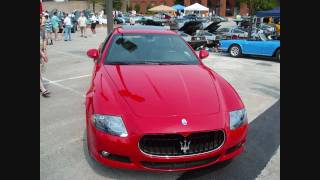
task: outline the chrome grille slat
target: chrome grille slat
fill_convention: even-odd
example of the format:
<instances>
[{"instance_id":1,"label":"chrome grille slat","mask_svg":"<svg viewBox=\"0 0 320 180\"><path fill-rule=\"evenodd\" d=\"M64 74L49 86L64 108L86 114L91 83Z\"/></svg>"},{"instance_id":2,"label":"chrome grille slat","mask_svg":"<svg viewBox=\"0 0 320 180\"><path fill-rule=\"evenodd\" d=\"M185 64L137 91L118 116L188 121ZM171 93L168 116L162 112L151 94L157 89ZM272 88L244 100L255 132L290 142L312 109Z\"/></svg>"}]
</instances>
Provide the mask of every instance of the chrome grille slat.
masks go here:
<instances>
[{"instance_id":1,"label":"chrome grille slat","mask_svg":"<svg viewBox=\"0 0 320 180\"><path fill-rule=\"evenodd\" d=\"M213 151L221 147L224 142L225 134L224 136L224 131L220 130L215 131L205 132L199 132L193 133L186 137L179 134L175 134L153 135L146 135L141 138L139 142L139 147L142 152L149 155L162 156L181 156L197 154L209 152ZM185 138L188 144L189 140L191 142L188 150L184 153L181 149L180 142L184 143Z\"/></svg>"}]
</instances>

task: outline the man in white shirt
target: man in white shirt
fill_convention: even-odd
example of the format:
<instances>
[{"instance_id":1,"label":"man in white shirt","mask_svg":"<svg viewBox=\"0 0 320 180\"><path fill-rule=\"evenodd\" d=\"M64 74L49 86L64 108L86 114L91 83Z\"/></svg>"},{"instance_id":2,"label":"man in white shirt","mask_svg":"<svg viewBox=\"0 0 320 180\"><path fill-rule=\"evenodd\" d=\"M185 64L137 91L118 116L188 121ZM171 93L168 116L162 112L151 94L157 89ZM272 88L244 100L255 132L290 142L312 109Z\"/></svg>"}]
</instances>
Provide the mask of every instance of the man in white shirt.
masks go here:
<instances>
[{"instance_id":1,"label":"man in white shirt","mask_svg":"<svg viewBox=\"0 0 320 180\"><path fill-rule=\"evenodd\" d=\"M64 30L64 41L71 41L71 30L72 26L71 19L71 15L66 14L66 16L64 20L64 27L65 25Z\"/></svg>"},{"instance_id":2,"label":"man in white shirt","mask_svg":"<svg viewBox=\"0 0 320 180\"><path fill-rule=\"evenodd\" d=\"M86 37L84 38L88 37L86 35L86 22L87 20L83 13L80 14L82 15L78 18L78 22L80 29L81 33L81 37Z\"/></svg>"}]
</instances>

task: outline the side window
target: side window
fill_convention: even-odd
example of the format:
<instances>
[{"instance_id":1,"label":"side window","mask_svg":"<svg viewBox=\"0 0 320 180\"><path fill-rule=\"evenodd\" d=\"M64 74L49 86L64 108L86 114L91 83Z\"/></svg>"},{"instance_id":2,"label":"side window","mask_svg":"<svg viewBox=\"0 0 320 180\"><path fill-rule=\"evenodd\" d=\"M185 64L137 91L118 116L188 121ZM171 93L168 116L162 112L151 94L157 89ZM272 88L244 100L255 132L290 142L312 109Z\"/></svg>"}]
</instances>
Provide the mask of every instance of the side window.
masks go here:
<instances>
[{"instance_id":1,"label":"side window","mask_svg":"<svg viewBox=\"0 0 320 180\"><path fill-rule=\"evenodd\" d=\"M185 37L189 36L187 34L183 33L181 33L181 36Z\"/></svg>"},{"instance_id":2,"label":"side window","mask_svg":"<svg viewBox=\"0 0 320 180\"><path fill-rule=\"evenodd\" d=\"M100 57L98 59L98 64L100 62L102 54L109 40L113 33L114 32L111 32L102 44L101 49L100 47L99 53Z\"/></svg>"},{"instance_id":3,"label":"side window","mask_svg":"<svg viewBox=\"0 0 320 180\"><path fill-rule=\"evenodd\" d=\"M220 29L220 32L229 32L229 29L227 28L224 28Z\"/></svg>"},{"instance_id":4,"label":"side window","mask_svg":"<svg viewBox=\"0 0 320 180\"><path fill-rule=\"evenodd\" d=\"M234 29L233 32L236 33L245 33L243 31L236 29Z\"/></svg>"}]
</instances>

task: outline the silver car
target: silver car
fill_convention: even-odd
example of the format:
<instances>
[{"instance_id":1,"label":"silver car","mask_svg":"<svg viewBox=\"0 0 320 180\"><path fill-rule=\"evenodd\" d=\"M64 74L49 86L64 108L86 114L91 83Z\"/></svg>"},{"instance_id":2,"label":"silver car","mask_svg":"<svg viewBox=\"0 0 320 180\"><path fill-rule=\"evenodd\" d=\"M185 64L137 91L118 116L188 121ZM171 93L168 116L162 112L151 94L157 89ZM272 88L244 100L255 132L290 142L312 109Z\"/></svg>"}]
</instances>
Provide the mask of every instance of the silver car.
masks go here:
<instances>
[{"instance_id":1,"label":"silver car","mask_svg":"<svg viewBox=\"0 0 320 180\"><path fill-rule=\"evenodd\" d=\"M225 27L217 29L217 34L221 35L223 39L224 38L226 39L239 38L247 38L248 36L248 32L244 31L245 30L240 29L237 27Z\"/></svg>"}]
</instances>

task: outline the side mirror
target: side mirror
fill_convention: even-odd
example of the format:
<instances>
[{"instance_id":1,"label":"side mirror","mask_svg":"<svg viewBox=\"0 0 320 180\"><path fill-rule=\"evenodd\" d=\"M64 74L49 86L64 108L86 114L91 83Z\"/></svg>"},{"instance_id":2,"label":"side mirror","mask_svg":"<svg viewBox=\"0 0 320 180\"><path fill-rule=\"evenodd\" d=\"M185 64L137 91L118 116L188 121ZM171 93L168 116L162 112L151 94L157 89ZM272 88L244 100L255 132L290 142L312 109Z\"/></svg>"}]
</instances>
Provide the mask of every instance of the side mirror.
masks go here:
<instances>
[{"instance_id":1,"label":"side mirror","mask_svg":"<svg viewBox=\"0 0 320 180\"><path fill-rule=\"evenodd\" d=\"M96 49L89 49L87 52L87 56L91 58L96 59L99 57L99 51Z\"/></svg>"},{"instance_id":2,"label":"side mirror","mask_svg":"<svg viewBox=\"0 0 320 180\"><path fill-rule=\"evenodd\" d=\"M209 56L209 53L205 50L200 50L199 55L200 59L203 59Z\"/></svg>"}]
</instances>

